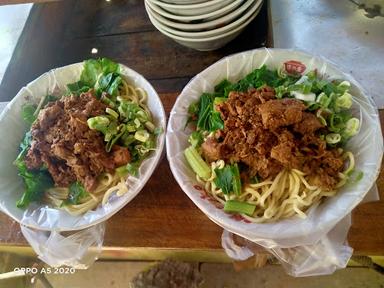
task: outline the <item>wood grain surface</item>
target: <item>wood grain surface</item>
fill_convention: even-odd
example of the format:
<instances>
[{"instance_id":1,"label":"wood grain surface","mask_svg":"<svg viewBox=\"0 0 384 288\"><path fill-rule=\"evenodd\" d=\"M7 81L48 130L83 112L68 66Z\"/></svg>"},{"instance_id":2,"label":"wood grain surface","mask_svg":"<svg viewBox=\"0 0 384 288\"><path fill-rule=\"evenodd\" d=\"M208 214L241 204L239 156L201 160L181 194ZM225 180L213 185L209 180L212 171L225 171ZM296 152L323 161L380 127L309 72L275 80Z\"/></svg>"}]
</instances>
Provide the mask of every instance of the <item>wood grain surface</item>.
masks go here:
<instances>
[{"instance_id":1,"label":"wood grain surface","mask_svg":"<svg viewBox=\"0 0 384 288\"><path fill-rule=\"evenodd\" d=\"M199 52L179 45L156 31L145 14L142 0L113 0L112 2L87 0L78 1L66 0L64 1L34 5L27 24L0 87L0 101L7 101L13 98L21 87L49 69L79 61L92 57L105 56L127 65L146 76L160 94L165 110L169 114L178 93L193 76L220 58L235 52L263 46L267 38L267 12L265 6L261 13L239 37L224 48L211 52ZM172 175L165 155L144 189L129 204L107 221L104 246L109 247L137 247L160 248L213 249L221 250L220 240L222 229L211 221L201 212L178 186ZM355 254L366 255L384 255L384 201L361 204L353 212L353 223L348 236L349 243L355 250ZM5 215L0 214L0 245L28 246L17 224ZM380 193L384 197L384 175L383 169L377 182ZM98 55L91 54L91 48L98 48ZM384 111L380 111L382 126L384 121Z\"/></svg>"}]
</instances>

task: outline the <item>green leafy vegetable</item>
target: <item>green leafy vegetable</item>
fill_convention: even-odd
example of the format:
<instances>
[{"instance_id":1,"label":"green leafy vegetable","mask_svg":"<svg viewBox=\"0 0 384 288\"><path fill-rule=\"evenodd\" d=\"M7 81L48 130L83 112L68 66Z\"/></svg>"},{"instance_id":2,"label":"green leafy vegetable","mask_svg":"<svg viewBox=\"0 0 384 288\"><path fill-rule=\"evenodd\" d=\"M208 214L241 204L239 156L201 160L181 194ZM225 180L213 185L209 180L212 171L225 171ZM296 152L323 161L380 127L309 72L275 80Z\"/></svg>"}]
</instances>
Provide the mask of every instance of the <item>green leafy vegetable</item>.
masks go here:
<instances>
[{"instance_id":1,"label":"green leafy vegetable","mask_svg":"<svg viewBox=\"0 0 384 288\"><path fill-rule=\"evenodd\" d=\"M133 176L137 176L138 175L138 171L141 163L141 161L137 161L129 163L126 166L127 172Z\"/></svg>"},{"instance_id":2,"label":"green leafy vegetable","mask_svg":"<svg viewBox=\"0 0 384 288\"><path fill-rule=\"evenodd\" d=\"M32 136L30 131L28 131L24 136L24 137L19 147L20 152L19 153L14 163L14 165L18 166L19 163L23 162L26 155L31 144Z\"/></svg>"},{"instance_id":3,"label":"green leafy vegetable","mask_svg":"<svg viewBox=\"0 0 384 288\"><path fill-rule=\"evenodd\" d=\"M43 106L44 106L50 102L53 102L58 100L59 98L59 97L52 95L47 95L44 100Z\"/></svg>"},{"instance_id":4,"label":"green leafy vegetable","mask_svg":"<svg viewBox=\"0 0 384 288\"><path fill-rule=\"evenodd\" d=\"M232 182L233 190L235 193L235 194L239 196L241 194L241 190L242 186L241 184L240 173L239 168L237 163L236 163L232 165L231 170L232 168L233 177Z\"/></svg>"},{"instance_id":5,"label":"green leafy vegetable","mask_svg":"<svg viewBox=\"0 0 384 288\"><path fill-rule=\"evenodd\" d=\"M229 81L226 79L225 79L219 83L215 86L214 90L217 94L224 95L222 96L226 98L228 97L228 93L231 91L233 84Z\"/></svg>"},{"instance_id":6,"label":"green leafy vegetable","mask_svg":"<svg viewBox=\"0 0 384 288\"><path fill-rule=\"evenodd\" d=\"M197 125L200 128L204 130L210 130L210 118L212 111L212 106L213 102L212 95L207 93L203 93L200 99L199 104L199 112L198 116Z\"/></svg>"},{"instance_id":7,"label":"green leafy vegetable","mask_svg":"<svg viewBox=\"0 0 384 288\"><path fill-rule=\"evenodd\" d=\"M197 130L199 131L193 131L190 136L189 135L188 142L193 146L191 147L197 148L195 147L200 147L204 140L204 138L201 130Z\"/></svg>"},{"instance_id":8,"label":"green leafy vegetable","mask_svg":"<svg viewBox=\"0 0 384 288\"><path fill-rule=\"evenodd\" d=\"M196 103L191 103L188 108L188 115L189 115L185 124L185 128L191 123L196 123L198 117L199 109L199 102L194 102Z\"/></svg>"},{"instance_id":9,"label":"green leafy vegetable","mask_svg":"<svg viewBox=\"0 0 384 288\"><path fill-rule=\"evenodd\" d=\"M37 116L35 115L34 114L36 110L36 105L28 104L26 104L22 106L22 117L24 121L30 125L36 120Z\"/></svg>"},{"instance_id":10,"label":"green leafy vegetable","mask_svg":"<svg viewBox=\"0 0 384 288\"><path fill-rule=\"evenodd\" d=\"M215 106L224 102L228 100L228 98L222 97L215 97L214 100L213 105L214 105L213 109L215 109Z\"/></svg>"},{"instance_id":11,"label":"green leafy vegetable","mask_svg":"<svg viewBox=\"0 0 384 288\"><path fill-rule=\"evenodd\" d=\"M222 120L219 112L214 110L214 106L213 103L215 98L213 94L205 93L201 96L199 103L199 111L198 115L197 126L202 129L208 131L215 131L219 129L223 129L224 128L224 124Z\"/></svg>"},{"instance_id":12,"label":"green leafy vegetable","mask_svg":"<svg viewBox=\"0 0 384 288\"><path fill-rule=\"evenodd\" d=\"M118 92L119 85L122 83L122 79L119 73L113 72L112 72L105 75L102 75L97 82L96 89L96 94L100 97L102 92L106 92L111 96L117 96Z\"/></svg>"},{"instance_id":13,"label":"green leafy vegetable","mask_svg":"<svg viewBox=\"0 0 384 288\"><path fill-rule=\"evenodd\" d=\"M20 145L20 150L19 154L13 164L18 168L18 173L23 179L25 186L25 190L20 200L18 200L16 204L18 208L25 208L32 202L39 201L43 196L45 190L53 186L53 181L50 175L47 170L43 166L41 169L33 170L28 169L24 160L27 153L30 147L31 143L31 133L29 130L25 135L23 140Z\"/></svg>"},{"instance_id":14,"label":"green leafy vegetable","mask_svg":"<svg viewBox=\"0 0 384 288\"><path fill-rule=\"evenodd\" d=\"M123 146L127 147L129 146L136 141L136 137L135 139L134 134L130 133L132 131L129 131L126 127L126 132L121 136L121 140L120 140Z\"/></svg>"},{"instance_id":15,"label":"green leafy vegetable","mask_svg":"<svg viewBox=\"0 0 384 288\"><path fill-rule=\"evenodd\" d=\"M112 150L113 145L117 143L117 142L125 132L126 130L125 126L126 125L122 124L117 127L117 131L113 130L114 133L106 134L106 137L110 135L112 135L108 141L108 142L106 145L106 151L109 152Z\"/></svg>"},{"instance_id":16,"label":"green leafy vegetable","mask_svg":"<svg viewBox=\"0 0 384 288\"><path fill-rule=\"evenodd\" d=\"M96 89L96 93L99 97L103 91L112 96L116 96L117 94L118 88L121 83L121 77L119 73L119 65L116 63L106 58L102 58L100 59L91 59L84 61L83 70L80 76L80 80L76 82L68 84L67 87L71 94L79 95L84 92L87 92L89 89L94 88Z\"/></svg>"},{"instance_id":17,"label":"green leafy vegetable","mask_svg":"<svg viewBox=\"0 0 384 288\"><path fill-rule=\"evenodd\" d=\"M202 178L206 180L207 179L211 176L211 170L210 168L202 158L195 148L191 146L185 150L184 154L189 164L197 175Z\"/></svg>"},{"instance_id":18,"label":"green leafy vegetable","mask_svg":"<svg viewBox=\"0 0 384 288\"><path fill-rule=\"evenodd\" d=\"M227 200L224 206L224 211L229 212L240 213L252 216L256 208L256 206L245 202L242 202L234 200Z\"/></svg>"},{"instance_id":19,"label":"green leafy vegetable","mask_svg":"<svg viewBox=\"0 0 384 288\"><path fill-rule=\"evenodd\" d=\"M118 129L118 125L117 121L113 121L112 119L109 120L112 120L105 131L104 136L104 141L108 142L111 141L114 136L119 133Z\"/></svg>"},{"instance_id":20,"label":"green leafy vegetable","mask_svg":"<svg viewBox=\"0 0 384 288\"><path fill-rule=\"evenodd\" d=\"M218 187L222 190L224 194L228 194L233 191L233 184L232 186L233 181L232 180L233 176L231 167L227 164L224 168L220 169L217 168L215 169L216 177L214 181L217 187Z\"/></svg>"},{"instance_id":21,"label":"green leafy vegetable","mask_svg":"<svg viewBox=\"0 0 384 288\"><path fill-rule=\"evenodd\" d=\"M264 85L267 85L273 87L277 87L282 85L286 86L296 81L297 81L298 77L294 76L288 76L285 78L279 77L277 70L271 70L267 69L266 65L259 68L254 70L239 81L231 87L226 87L227 90L236 91L246 91L251 88L259 88Z\"/></svg>"},{"instance_id":22,"label":"green leafy vegetable","mask_svg":"<svg viewBox=\"0 0 384 288\"><path fill-rule=\"evenodd\" d=\"M79 95L82 93L86 92L90 90L92 86L90 86L84 82L80 80L80 81L75 82L73 83L67 84L67 89L69 90L70 94Z\"/></svg>"},{"instance_id":23,"label":"green leafy vegetable","mask_svg":"<svg viewBox=\"0 0 384 288\"><path fill-rule=\"evenodd\" d=\"M28 170L26 165L24 161L18 161L16 165L19 171L19 175L22 177L25 184L25 190L20 200L17 201L16 206L19 208L25 209L31 202L37 202L41 200L44 194L45 190L53 186L53 181L50 175L46 169L42 168L38 170L34 170L32 171Z\"/></svg>"},{"instance_id":24,"label":"green leafy vegetable","mask_svg":"<svg viewBox=\"0 0 384 288\"><path fill-rule=\"evenodd\" d=\"M224 123L222 119L221 118L220 113L216 111L212 111L210 119L209 127L210 127L209 131L214 131L222 129L224 129Z\"/></svg>"},{"instance_id":25,"label":"green leafy vegetable","mask_svg":"<svg viewBox=\"0 0 384 288\"><path fill-rule=\"evenodd\" d=\"M80 204L80 202L81 200L89 195L82 184L77 181L76 181L69 186L69 191L68 198L64 201L64 205L75 205Z\"/></svg>"},{"instance_id":26,"label":"green leafy vegetable","mask_svg":"<svg viewBox=\"0 0 384 288\"><path fill-rule=\"evenodd\" d=\"M364 172L362 171L358 171L357 173L356 171L356 176L355 174L353 178L351 177L349 181L351 182L349 183L355 184L359 182L364 176Z\"/></svg>"},{"instance_id":27,"label":"green leafy vegetable","mask_svg":"<svg viewBox=\"0 0 384 288\"><path fill-rule=\"evenodd\" d=\"M158 136L163 133L163 128L161 127L156 127L153 132L154 135L157 136Z\"/></svg>"},{"instance_id":28,"label":"green leafy vegetable","mask_svg":"<svg viewBox=\"0 0 384 288\"><path fill-rule=\"evenodd\" d=\"M124 166L121 166L115 169L115 171L119 176L120 177L125 177L128 173L126 166L127 165L122 165Z\"/></svg>"},{"instance_id":29,"label":"green leafy vegetable","mask_svg":"<svg viewBox=\"0 0 384 288\"><path fill-rule=\"evenodd\" d=\"M217 187L221 188L224 194L228 194L232 192L233 192L237 195L241 195L241 182L239 170L237 163L236 163L232 165L226 165L224 168L220 169L216 168L215 171L217 177L214 180Z\"/></svg>"},{"instance_id":30,"label":"green leafy vegetable","mask_svg":"<svg viewBox=\"0 0 384 288\"><path fill-rule=\"evenodd\" d=\"M98 77L102 72L102 68L101 59L91 59L84 61L83 70L80 77L80 81L90 87L94 87L97 81Z\"/></svg>"}]
</instances>

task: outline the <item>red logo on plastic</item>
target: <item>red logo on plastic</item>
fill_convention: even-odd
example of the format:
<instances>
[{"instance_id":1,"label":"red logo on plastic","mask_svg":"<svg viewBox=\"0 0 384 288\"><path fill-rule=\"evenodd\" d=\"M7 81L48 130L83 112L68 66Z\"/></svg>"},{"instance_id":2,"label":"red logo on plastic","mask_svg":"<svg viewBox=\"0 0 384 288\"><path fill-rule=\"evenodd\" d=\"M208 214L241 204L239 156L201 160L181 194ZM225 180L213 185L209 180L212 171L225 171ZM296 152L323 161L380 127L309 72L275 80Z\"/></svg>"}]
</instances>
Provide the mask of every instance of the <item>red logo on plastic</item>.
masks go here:
<instances>
[{"instance_id":1,"label":"red logo on plastic","mask_svg":"<svg viewBox=\"0 0 384 288\"><path fill-rule=\"evenodd\" d=\"M284 63L284 65L285 71L289 74L298 75L296 74L301 74L306 70L306 66L302 63L298 61L295 60L291 60Z\"/></svg>"}]
</instances>

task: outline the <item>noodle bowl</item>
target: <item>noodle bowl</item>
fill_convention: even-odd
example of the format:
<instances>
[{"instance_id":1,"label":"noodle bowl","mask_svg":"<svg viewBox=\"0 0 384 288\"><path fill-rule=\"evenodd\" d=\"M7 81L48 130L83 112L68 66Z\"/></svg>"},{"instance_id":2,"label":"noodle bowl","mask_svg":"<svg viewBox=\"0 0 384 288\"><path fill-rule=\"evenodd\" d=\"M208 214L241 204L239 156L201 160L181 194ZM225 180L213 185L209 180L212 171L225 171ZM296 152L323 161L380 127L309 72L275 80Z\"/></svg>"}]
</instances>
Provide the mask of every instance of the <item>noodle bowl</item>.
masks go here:
<instances>
[{"instance_id":1,"label":"noodle bowl","mask_svg":"<svg viewBox=\"0 0 384 288\"><path fill-rule=\"evenodd\" d=\"M39 103L42 96L48 94L64 92L67 84L77 81L83 68L83 63L78 63L49 71L29 84L21 90L7 106L0 116L0 150L2 155L0 173L0 188L1 192L0 209L16 221L32 228L43 230L69 231L83 229L106 220L132 200L140 191L151 176L159 161L164 144L164 133L158 136L156 142L156 150L152 152L150 156L142 162L139 168L137 178L129 175L122 178L108 173L100 175L98 187L88 197L81 200L77 207L67 208L72 211L72 215L63 209L53 209L51 205L41 204L33 204L25 210L18 209L15 204L24 189L23 184L12 164L16 156L18 145L28 127L20 119L21 107L27 102ZM158 127L165 129L165 115L161 101L153 88L141 75L125 66L120 64L120 72L126 81L128 86L142 88L136 90L136 94L124 90L122 94L131 95L137 99L139 103L146 103L149 110L152 114L153 123ZM59 204L57 200L61 201L67 194L67 188L56 188L48 191L46 197ZM118 185L114 191L108 191L107 187L114 186ZM147 100L145 95L142 91L147 91ZM99 205L103 200L103 196L105 205ZM118 193L121 197L112 197ZM13 131L10 138L9 131ZM104 195L102 191L107 191Z\"/></svg>"},{"instance_id":2,"label":"noodle bowl","mask_svg":"<svg viewBox=\"0 0 384 288\"><path fill-rule=\"evenodd\" d=\"M213 221L225 229L248 239L272 247L276 246L289 247L313 243L329 231L358 204L373 184L378 174L382 152L382 140L377 110L363 90L352 77L343 73L323 59L313 57L305 53L291 50L271 49L258 49L229 56L219 61L200 73L185 87L174 105L168 125L167 140L167 152L172 172L182 189L197 206ZM224 203L226 195L216 187L213 178L215 169L224 164L220 161L213 161L209 166L209 178L196 177L185 158L183 151L190 145L188 138L193 130L184 128L188 115L188 106L198 101L203 92L213 92L215 87L223 78L233 82L243 78L256 68L266 65L276 70L283 62L297 60L304 64L309 72L315 69L322 75L327 74L332 79L347 79L351 84L351 93L354 97L353 102L354 113L361 121L360 132L349 141L343 152L346 166L354 166L356 170L365 172L363 178L358 182L345 185L344 171L349 168L345 167L337 176L338 180L336 186L337 192L315 189L314 179L310 179L300 171L292 169L280 171L279 177L267 178L258 183L244 185L241 195L236 196L245 199L257 205L255 212L259 219L243 214L240 219L222 210L222 204L216 206L209 197L215 198L216 203ZM279 184L282 189L272 197L267 192L274 183ZM346 151L351 151L355 157L350 159ZM195 189L202 186L206 192ZM308 209L307 204L317 202ZM298 186L301 193L296 193ZM316 200L322 197L321 203ZM304 210L306 218L302 218ZM290 207L289 212L285 208Z\"/></svg>"}]
</instances>

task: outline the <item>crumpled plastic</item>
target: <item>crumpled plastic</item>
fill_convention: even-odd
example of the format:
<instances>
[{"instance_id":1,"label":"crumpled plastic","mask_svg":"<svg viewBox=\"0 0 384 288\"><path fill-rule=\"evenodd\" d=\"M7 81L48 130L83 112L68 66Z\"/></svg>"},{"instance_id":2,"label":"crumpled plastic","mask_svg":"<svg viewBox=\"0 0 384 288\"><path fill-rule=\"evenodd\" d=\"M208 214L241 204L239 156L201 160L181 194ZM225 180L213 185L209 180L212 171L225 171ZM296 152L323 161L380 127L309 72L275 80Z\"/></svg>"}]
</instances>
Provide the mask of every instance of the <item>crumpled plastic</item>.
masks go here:
<instances>
[{"instance_id":1,"label":"crumpled plastic","mask_svg":"<svg viewBox=\"0 0 384 288\"><path fill-rule=\"evenodd\" d=\"M287 273L292 276L296 277L300 277L332 274L335 270L346 267L352 255L353 250L348 244L346 240L351 223L351 214L348 214L329 232L312 245L297 246L289 248L273 247L264 247L264 250L275 256L280 262ZM245 246L241 246L235 243L233 239L233 234L224 229L222 236L222 246L229 257L238 261L243 261L255 255L248 242ZM380 200L376 185L374 185L361 203Z\"/></svg>"},{"instance_id":2,"label":"crumpled plastic","mask_svg":"<svg viewBox=\"0 0 384 288\"><path fill-rule=\"evenodd\" d=\"M333 64L321 57L315 57L304 52L288 49L269 49L263 48L239 53L226 57L212 65L194 77L187 85L179 96L171 112L167 133L167 153L171 169L177 181L183 190L189 197L211 220L228 231L266 248L276 256L291 275L302 276L330 274L337 268L344 268L353 250L344 243L350 226L350 211L361 202L371 188L379 174L383 150L383 143L378 112L372 100L361 86L349 75L342 72ZM354 153L357 171L364 171L364 177L358 182L351 185L346 185L334 196L326 199L319 205L313 205L307 212L307 218L303 220L297 217L293 217L272 223L248 223L216 207L211 199L195 188L196 182L194 173L185 160L183 152L189 145L188 140L191 130L184 128L188 115L187 109L190 104L197 101L203 92L212 92L214 88L221 80L226 78L230 81L236 81L242 78L254 69L266 64L269 68L278 69L286 62L291 60L301 61L306 67L305 73L317 68L318 73L328 75L333 79L339 79L348 80L351 84L350 92L353 96L353 111L361 121L360 132L349 141L346 148ZM227 249L229 255L236 259L237 251L244 258L251 254L246 251L240 251L228 243Z\"/></svg>"},{"instance_id":3,"label":"crumpled plastic","mask_svg":"<svg viewBox=\"0 0 384 288\"><path fill-rule=\"evenodd\" d=\"M96 209L79 216L73 216L63 210L53 208L43 204L33 203L25 210L17 208L16 203L21 196L24 190L22 179L18 175L17 168L12 164L18 153L18 148L23 137L28 128L21 117L21 108L24 103L38 103L45 94L62 95L66 90L66 84L78 81L83 67L83 63L76 63L49 71L21 89L11 102L7 104L0 116L0 203L0 210L21 224L23 234L41 258L48 263L57 264L61 263L70 266L79 266L86 267L91 262L81 259L90 245L102 247L104 232L104 224L96 225L105 221L122 208L137 195L149 179L161 158L165 140L164 132L157 138L157 149L140 165L138 177L127 176L126 182L129 191L120 197L112 195L106 205L99 205ZM154 124L165 131L166 123L166 116L160 99L155 90L143 76L125 66L120 64L120 72L130 84L144 89L148 94L147 104L153 116ZM64 231L73 231L70 236L62 236ZM65 258L67 254L73 253L72 258ZM73 250L74 244L79 246L77 250ZM90 241L93 236L95 241ZM52 232L47 234L46 230Z\"/></svg>"},{"instance_id":4,"label":"crumpled plastic","mask_svg":"<svg viewBox=\"0 0 384 288\"><path fill-rule=\"evenodd\" d=\"M105 228L105 221L76 232L71 231L69 236L65 236L56 231L45 231L35 230L22 225L20 226L22 233L37 254L39 259L52 267L69 266L78 269L86 269L92 265L97 260L99 255L102 251L102 246L104 238Z\"/></svg>"}]
</instances>

